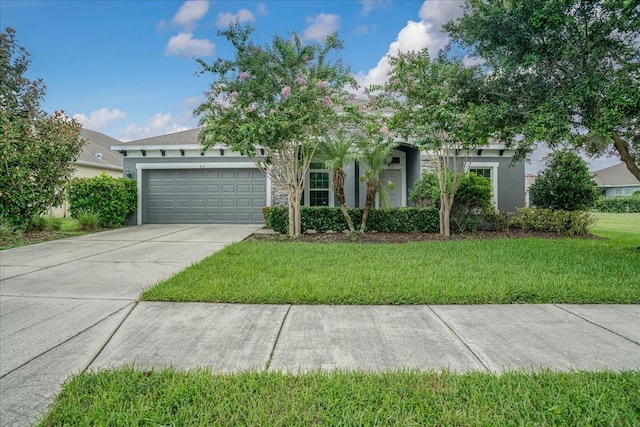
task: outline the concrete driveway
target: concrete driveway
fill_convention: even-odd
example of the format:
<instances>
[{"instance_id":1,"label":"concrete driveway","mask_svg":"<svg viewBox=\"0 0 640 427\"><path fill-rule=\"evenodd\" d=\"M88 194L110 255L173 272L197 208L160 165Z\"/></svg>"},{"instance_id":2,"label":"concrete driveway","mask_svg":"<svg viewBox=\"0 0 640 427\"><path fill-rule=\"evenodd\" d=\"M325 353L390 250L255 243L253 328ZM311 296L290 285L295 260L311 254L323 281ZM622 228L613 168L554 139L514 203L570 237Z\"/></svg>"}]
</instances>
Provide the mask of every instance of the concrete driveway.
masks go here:
<instances>
[{"instance_id":1,"label":"concrete driveway","mask_svg":"<svg viewBox=\"0 0 640 427\"><path fill-rule=\"evenodd\" d=\"M83 371L89 366L134 307L141 291L215 252L232 242L242 240L262 227L253 225L145 225L103 232L8 250L0 252L0 425L27 425L43 410L60 388L61 383L71 374Z\"/></svg>"}]
</instances>

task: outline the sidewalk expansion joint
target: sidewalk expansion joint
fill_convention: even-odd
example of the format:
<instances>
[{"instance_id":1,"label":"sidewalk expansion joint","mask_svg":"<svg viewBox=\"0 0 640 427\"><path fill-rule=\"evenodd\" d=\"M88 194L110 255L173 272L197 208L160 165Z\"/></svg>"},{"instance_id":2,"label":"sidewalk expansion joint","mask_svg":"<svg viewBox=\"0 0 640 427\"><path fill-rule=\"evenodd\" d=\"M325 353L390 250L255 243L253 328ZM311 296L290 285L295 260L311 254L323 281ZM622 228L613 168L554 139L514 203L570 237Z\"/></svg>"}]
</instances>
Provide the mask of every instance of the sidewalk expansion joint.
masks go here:
<instances>
[{"instance_id":1,"label":"sidewalk expansion joint","mask_svg":"<svg viewBox=\"0 0 640 427\"><path fill-rule=\"evenodd\" d=\"M449 330L456 338L472 355L477 361L487 372L492 373L491 369L482 361L478 354L471 349L471 348L457 333L453 328L453 327L448 324L429 304L427 307Z\"/></svg>"},{"instance_id":2,"label":"sidewalk expansion joint","mask_svg":"<svg viewBox=\"0 0 640 427\"><path fill-rule=\"evenodd\" d=\"M132 305L134 306L137 305L137 301L132 304L128 304L94 323L52 347L35 356L0 376L0 379L5 377L30 363L35 360L72 340L106 320Z\"/></svg>"},{"instance_id":3,"label":"sidewalk expansion joint","mask_svg":"<svg viewBox=\"0 0 640 427\"><path fill-rule=\"evenodd\" d=\"M588 323L600 328L617 336L637 345L640 345L640 342L634 340L612 330L599 324L592 321L580 315L560 306L556 304L552 305L578 318L587 322Z\"/></svg>"},{"instance_id":4,"label":"sidewalk expansion joint","mask_svg":"<svg viewBox=\"0 0 640 427\"><path fill-rule=\"evenodd\" d=\"M292 306L290 303L287 308L287 310L283 318L275 339L267 361L265 364L265 372L269 370L271 362L275 353L276 348L282 331L286 320L287 319Z\"/></svg>"},{"instance_id":5,"label":"sidewalk expansion joint","mask_svg":"<svg viewBox=\"0 0 640 427\"><path fill-rule=\"evenodd\" d=\"M81 369L80 373L85 373L106 347L121 327L123 323L127 320L130 315L137 306L139 302L137 301L132 304L128 312L121 321L107 338L104 343L96 352L86 365Z\"/></svg>"}]
</instances>

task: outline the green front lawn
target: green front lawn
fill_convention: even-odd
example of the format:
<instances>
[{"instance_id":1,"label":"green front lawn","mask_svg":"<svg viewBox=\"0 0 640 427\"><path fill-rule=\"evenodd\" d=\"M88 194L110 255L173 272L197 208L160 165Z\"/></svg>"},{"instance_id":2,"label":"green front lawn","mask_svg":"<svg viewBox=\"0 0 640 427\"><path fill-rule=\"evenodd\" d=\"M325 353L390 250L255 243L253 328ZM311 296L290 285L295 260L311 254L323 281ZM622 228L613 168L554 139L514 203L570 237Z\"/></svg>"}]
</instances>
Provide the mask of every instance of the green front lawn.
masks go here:
<instances>
[{"instance_id":1,"label":"green front lawn","mask_svg":"<svg viewBox=\"0 0 640 427\"><path fill-rule=\"evenodd\" d=\"M57 397L49 412L40 422L40 426L87 425L133 426L138 425L230 426L241 425L259 426L354 425L398 425L489 426L493 425L624 426L640 425L640 372L578 372L564 373L545 371L539 373L507 372L500 375L481 373L456 374L412 371L379 373L344 372L292 374L248 372L231 375L214 375L207 371L179 372L171 369L154 372L143 372L128 367L117 370L83 374L72 378Z\"/></svg>"},{"instance_id":2,"label":"green front lawn","mask_svg":"<svg viewBox=\"0 0 640 427\"><path fill-rule=\"evenodd\" d=\"M545 239L541 238L439 241L397 244L334 243L326 244L300 242L246 241L233 244L141 294L142 300L288 304L449 304L560 303L640 303L640 253L635 250L640 244L640 214L608 215L601 216L594 231L604 239L576 238Z\"/></svg>"}]
</instances>

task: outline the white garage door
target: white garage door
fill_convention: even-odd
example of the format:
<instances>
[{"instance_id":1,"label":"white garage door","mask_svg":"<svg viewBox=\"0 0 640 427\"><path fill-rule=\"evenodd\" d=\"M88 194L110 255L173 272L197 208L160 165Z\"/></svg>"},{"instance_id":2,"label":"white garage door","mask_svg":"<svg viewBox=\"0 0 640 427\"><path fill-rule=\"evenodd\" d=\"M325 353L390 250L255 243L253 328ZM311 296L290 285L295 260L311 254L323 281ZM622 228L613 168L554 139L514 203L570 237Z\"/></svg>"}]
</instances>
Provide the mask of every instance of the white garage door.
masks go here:
<instances>
[{"instance_id":1,"label":"white garage door","mask_svg":"<svg viewBox=\"0 0 640 427\"><path fill-rule=\"evenodd\" d=\"M266 203L266 180L264 175L255 169L179 169L177 170L145 170L143 178L143 223L153 224L182 223L264 223L262 208Z\"/></svg>"}]
</instances>

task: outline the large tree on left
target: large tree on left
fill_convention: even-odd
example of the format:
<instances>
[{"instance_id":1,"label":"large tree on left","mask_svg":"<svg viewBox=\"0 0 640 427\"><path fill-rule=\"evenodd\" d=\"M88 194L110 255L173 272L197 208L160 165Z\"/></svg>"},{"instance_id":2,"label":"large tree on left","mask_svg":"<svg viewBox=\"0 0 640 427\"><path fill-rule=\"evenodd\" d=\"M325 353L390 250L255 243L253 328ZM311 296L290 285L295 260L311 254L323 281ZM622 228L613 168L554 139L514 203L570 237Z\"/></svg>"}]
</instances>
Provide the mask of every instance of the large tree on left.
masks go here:
<instances>
[{"instance_id":1,"label":"large tree on left","mask_svg":"<svg viewBox=\"0 0 640 427\"><path fill-rule=\"evenodd\" d=\"M297 237L301 232L300 207L307 170L325 134L341 121L336 107L346 104L349 96L344 87L356 82L340 61L330 62L329 55L343 47L336 34L329 35L323 44L304 45L295 33L288 38L274 36L270 45L260 46L251 40L252 27L236 24L218 34L227 39L235 49L234 59L218 59L210 65L199 58L200 72L214 75L207 100L195 110L203 127L200 137L204 148L219 144L243 153L252 159L258 168L287 191L289 210L289 234Z\"/></svg>"},{"instance_id":2,"label":"large tree on left","mask_svg":"<svg viewBox=\"0 0 640 427\"><path fill-rule=\"evenodd\" d=\"M49 207L58 205L63 201L65 188L75 170L75 163L83 143L79 136L81 125L68 117L62 112L55 112L52 116L46 113L39 107L46 93L46 87L41 79L31 80L25 76L30 64L29 54L25 48L16 44L15 31L8 27L0 36L0 216L17 225L23 225L36 215L42 214Z\"/></svg>"}]
</instances>

